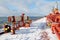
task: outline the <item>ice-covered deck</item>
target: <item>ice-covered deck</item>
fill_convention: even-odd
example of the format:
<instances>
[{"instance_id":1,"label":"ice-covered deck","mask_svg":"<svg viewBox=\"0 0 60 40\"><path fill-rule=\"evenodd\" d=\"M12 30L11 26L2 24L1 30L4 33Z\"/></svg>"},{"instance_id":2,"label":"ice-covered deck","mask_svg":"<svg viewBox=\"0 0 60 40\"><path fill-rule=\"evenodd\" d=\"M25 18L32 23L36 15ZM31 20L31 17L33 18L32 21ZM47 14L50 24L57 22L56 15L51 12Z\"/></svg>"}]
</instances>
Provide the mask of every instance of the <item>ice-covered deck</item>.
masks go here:
<instances>
[{"instance_id":1,"label":"ice-covered deck","mask_svg":"<svg viewBox=\"0 0 60 40\"><path fill-rule=\"evenodd\" d=\"M2 35L0 35L0 40L41 40L40 37L41 39L40 35L41 37L41 32L46 31L48 34L49 39L52 40L57 40L57 38L55 34L52 34L52 33L50 28L42 30L41 31L41 26L43 26L43 24L39 24L41 23L46 23L46 17L42 18L36 21L32 22L32 26L34 24L35 27L25 28L21 27L23 28L20 28L20 30L16 30L16 34L15 35L11 35L11 33L7 33ZM44 25L45 26L47 25L44 24ZM41 25L39 26L37 25Z\"/></svg>"}]
</instances>

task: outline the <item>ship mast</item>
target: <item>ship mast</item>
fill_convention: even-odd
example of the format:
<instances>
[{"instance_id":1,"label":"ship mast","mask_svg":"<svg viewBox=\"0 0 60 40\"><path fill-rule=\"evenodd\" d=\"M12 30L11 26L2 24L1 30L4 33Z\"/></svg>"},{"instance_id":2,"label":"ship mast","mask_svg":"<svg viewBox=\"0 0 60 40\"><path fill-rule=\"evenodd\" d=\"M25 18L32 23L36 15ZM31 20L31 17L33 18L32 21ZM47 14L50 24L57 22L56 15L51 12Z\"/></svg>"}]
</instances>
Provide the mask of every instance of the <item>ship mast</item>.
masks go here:
<instances>
[{"instance_id":1,"label":"ship mast","mask_svg":"<svg viewBox=\"0 0 60 40\"><path fill-rule=\"evenodd\" d=\"M58 10L58 2L56 0L55 5L56 3L55 8L53 5L52 10L52 11L57 10Z\"/></svg>"},{"instance_id":2,"label":"ship mast","mask_svg":"<svg viewBox=\"0 0 60 40\"><path fill-rule=\"evenodd\" d=\"M56 7L58 10L58 2L56 0Z\"/></svg>"}]
</instances>

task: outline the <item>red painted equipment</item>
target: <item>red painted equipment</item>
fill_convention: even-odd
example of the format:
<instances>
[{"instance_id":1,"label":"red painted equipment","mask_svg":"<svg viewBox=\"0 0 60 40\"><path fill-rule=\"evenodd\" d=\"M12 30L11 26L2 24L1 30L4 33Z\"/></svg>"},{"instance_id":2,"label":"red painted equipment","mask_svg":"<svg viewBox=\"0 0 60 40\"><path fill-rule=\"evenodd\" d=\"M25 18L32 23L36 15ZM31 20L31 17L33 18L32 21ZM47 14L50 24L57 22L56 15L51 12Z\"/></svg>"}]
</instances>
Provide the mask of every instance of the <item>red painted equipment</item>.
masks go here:
<instances>
[{"instance_id":1,"label":"red painted equipment","mask_svg":"<svg viewBox=\"0 0 60 40\"><path fill-rule=\"evenodd\" d=\"M53 34L57 34L55 35L59 38L57 39L60 40L60 12L59 14L58 9L56 9L53 11L55 12L47 16L47 20L51 23L51 29Z\"/></svg>"}]
</instances>

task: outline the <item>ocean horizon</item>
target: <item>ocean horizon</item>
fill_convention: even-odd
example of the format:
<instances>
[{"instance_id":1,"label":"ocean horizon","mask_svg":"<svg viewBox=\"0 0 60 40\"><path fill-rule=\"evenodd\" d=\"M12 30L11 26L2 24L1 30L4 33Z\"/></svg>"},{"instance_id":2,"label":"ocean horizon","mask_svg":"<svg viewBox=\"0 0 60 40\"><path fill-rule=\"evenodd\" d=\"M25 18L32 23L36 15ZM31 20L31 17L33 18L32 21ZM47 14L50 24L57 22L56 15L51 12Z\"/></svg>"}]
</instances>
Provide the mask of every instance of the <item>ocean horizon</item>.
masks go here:
<instances>
[{"instance_id":1,"label":"ocean horizon","mask_svg":"<svg viewBox=\"0 0 60 40\"><path fill-rule=\"evenodd\" d=\"M3 26L5 22L6 24L8 21L8 17L0 17L0 30ZM34 21L39 19L43 17L39 17L38 15L38 17L32 16L34 17L30 16L30 19Z\"/></svg>"}]
</instances>

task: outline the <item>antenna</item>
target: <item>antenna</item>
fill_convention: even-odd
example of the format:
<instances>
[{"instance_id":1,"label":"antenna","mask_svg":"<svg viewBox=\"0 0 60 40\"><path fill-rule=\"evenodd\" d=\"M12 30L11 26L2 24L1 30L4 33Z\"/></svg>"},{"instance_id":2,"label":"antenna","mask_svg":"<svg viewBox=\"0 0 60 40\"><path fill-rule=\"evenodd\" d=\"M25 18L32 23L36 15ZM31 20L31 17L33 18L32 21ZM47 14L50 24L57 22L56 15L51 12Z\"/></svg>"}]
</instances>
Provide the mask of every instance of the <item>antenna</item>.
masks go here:
<instances>
[{"instance_id":1,"label":"antenna","mask_svg":"<svg viewBox=\"0 0 60 40\"><path fill-rule=\"evenodd\" d=\"M56 1L56 7L58 10L58 4L57 0Z\"/></svg>"}]
</instances>

